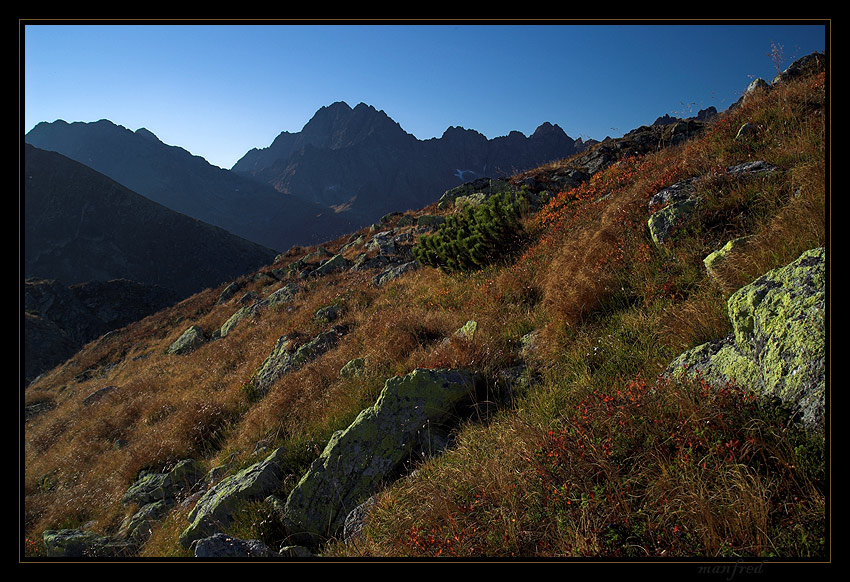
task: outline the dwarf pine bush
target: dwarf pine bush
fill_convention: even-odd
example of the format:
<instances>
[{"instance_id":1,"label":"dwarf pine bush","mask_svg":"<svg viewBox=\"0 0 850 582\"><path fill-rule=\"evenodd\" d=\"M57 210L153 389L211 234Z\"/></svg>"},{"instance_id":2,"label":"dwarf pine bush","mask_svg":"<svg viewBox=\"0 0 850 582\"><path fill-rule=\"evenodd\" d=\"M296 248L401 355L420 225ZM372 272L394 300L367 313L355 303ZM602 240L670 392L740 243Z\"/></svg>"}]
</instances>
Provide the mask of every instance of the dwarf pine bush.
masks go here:
<instances>
[{"instance_id":1,"label":"dwarf pine bush","mask_svg":"<svg viewBox=\"0 0 850 582\"><path fill-rule=\"evenodd\" d=\"M454 272L480 269L496 261L517 244L524 232L521 219L528 209L528 198L523 194L500 193L492 196L478 206L466 206L460 212L449 216L436 233L422 237L413 249L413 255L420 263L439 268L445 272Z\"/></svg>"}]
</instances>

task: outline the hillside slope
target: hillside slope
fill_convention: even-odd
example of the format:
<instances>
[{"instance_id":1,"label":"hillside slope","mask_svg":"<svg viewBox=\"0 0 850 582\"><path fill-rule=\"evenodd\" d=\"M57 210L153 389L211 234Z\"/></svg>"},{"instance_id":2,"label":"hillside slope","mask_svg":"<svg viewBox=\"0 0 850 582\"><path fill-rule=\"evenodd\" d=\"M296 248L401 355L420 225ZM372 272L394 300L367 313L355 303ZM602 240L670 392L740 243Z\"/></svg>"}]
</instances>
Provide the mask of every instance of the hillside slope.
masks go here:
<instances>
[{"instance_id":1,"label":"hillside slope","mask_svg":"<svg viewBox=\"0 0 850 582\"><path fill-rule=\"evenodd\" d=\"M27 556L249 557L275 560L305 557L580 557L774 559L829 558L827 507L830 480L824 457L830 428L802 422L829 393L821 368L810 366L814 381L785 391L780 380L803 374L785 367L788 351L817 356L819 332L802 339L789 332L825 324L823 285L828 263L826 165L827 106L824 55L812 55L769 84L755 85L735 107L711 120L687 139L645 131L487 186L446 197L446 203L388 217L386 222L314 247L294 249L254 274L203 292L94 342L27 388L26 401L23 549ZM482 268L448 272L412 260L425 236L453 234L458 242L479 229L508 244ZM726 379L682 376L672 362L698 348L734 358ZM491 201L497 190L521 200L522 216L506 239ZM785 346L764 342L762 306L771 308L765 321L788 323ZM759 395L777 395L781 407Z\"/></svg>"},{"instance_id":2,"label":"hillside slope","mask_svg":"<svg viewBox=\"0 0 850 582\"><path fill-rule=\"evenodd\" d=\"M122 278L171 289L179 299L255 270L273 261L275 251L237 237L223 230L169 209L130 190L101 174L62 155L24 144L24 277L56 279L68 285L98 280L103 281Z\"/></svg>"},{"instance_id":3,"label":"hillside slope","mask_svg":"<svg viewBox=\"0 0 850 582\"><path fill-rule=\"evenodd\" d=\"M133 131L106 120L89 123L57 121L38 124L25 135L25 142L41 149L60 153L107 176L131 190L170 209L223 229L240 237L279 252L295 244L315 243L351 230L351 223L328 209L293 196L282 196L272 188L211 165L205 160L178 147L164 144L151 132L143 128Z\"/></svg>"}]
</instances>

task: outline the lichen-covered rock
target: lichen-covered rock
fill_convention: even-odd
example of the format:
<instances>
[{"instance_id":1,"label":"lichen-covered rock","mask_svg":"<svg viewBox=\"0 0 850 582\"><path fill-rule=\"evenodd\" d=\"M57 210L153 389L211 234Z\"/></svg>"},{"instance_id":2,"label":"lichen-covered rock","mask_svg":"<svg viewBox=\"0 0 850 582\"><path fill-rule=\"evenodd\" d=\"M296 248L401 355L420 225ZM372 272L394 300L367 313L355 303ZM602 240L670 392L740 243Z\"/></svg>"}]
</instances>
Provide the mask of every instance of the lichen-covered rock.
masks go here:
<instances>
[{"instance_id":1,"label":"lichen-covered rock","mask_svg":"<svg viewBox=\"0 0 850 582\"><path fill-rule=\"evenodd\" d=\"M660 247L663 247L677 231L681 227L686 224L700 203L701 198L697 196L692 196L679 200L677 200L658 210L651 215L648 221L648 226L650 234L655 244Z\"/></svg>"},{"instance_id":2,"label":"lichen-covered rock","mask_svg":"<svg viewBox=\"0 0 850 582\"><path fill-rule=\"evenodd\" d=\"M221 304L226 302L230 300L236 293L241 287L241 283L235 281L226 286L220 295L216 303L217 304Z\"/></svg>"},{"instance_id":3,"label":"lichen-covered rock","mask_svg":"<svg viewBox=\"0 0 850 582\"><path fill-rule=\"evenodd\" d=\"M142 543L148 539L152 533L152 525L162 519L167 513L170 508L174 505L173 501L163 499L161 500L152 502L143 506L132 515L123 520L118 532L119 537Z\"/></svg>"},{"instance_id":4,"label":"lichen-covered rock","mask_svg":"<svg viewBox=\"0 0 850 582\"><path fill-rule=\"evenodd\" d=\"M305 365L336 346L339 338L347 332L346 326L337 325L305 344L297 347L293 340L287 336L280 337L272 352L266 359L251 380L251 392L258 397L265 395L273 384L284 375Z\"/></svg>"},{"instance_id":5,"label":"lichen-covered rock","mask_svg":"<svg viewBox=\"0 0 850 582\"><path fill-rule=\"evenodd\" d=\"M46 551L47 557L72 558L101 558L131 555L135 550L135 546L130 542L106 536L102 536L90 531L74 529L63 529L59 530L48 530L44 532L42 537Z\"/></svg>"},{"instance_id":6,"label":"lichen-covered rock","mask_svg":"<svg viewBox=\"0 0 850 582\"><path fill-rule=\"evenodd\" d=\"M348 269L351 265L350 261L339 254L333 256L322 264L311 273L311 276L324 276L336 272Z\"/></svg>"},{"instance_id":7,"label":"lichen-covered rock","mask_svg":"<svg viewBox=\"0 0 850 582\"><path fill-rule=\"evenodd\" d=\"M182 355L190 353L202 345L207 339L202 328L192 324L167 350L168 354Z\"/></svg>"},{"instance_id":8,"label":"lichen-covered rock","mask_svg":"<svg viewBox=\"0 0 850 582\"><path fill-rule=\"evenodd\" d=\"M443 194L438 202L438 208L442 209L449 208L454 205L457 198L476 194L480 194L486 197L502 192L515 190L513 185L503 180L487 178L483 177L448 190Z\"/></svg>"},{"instance_id":9,"label":"lichen-covered rock","mask_svg":"<svg viewBox=\"0 0 850 582\"><path fill-rule=\"evenodd\" d=\"M459 338L464 339L468 341L472 341L477 330L478 323L474 320L469 320L460 328L456 331L454 335Z\"/></svg>"},{"instance_id":10,"label":"lichen-covered rock","mask_svg":"<svg viewBox=\"0 0 850 582\"><path fill-rule=\"evenodd\" d=\"M130 486L122 498L124 504L136 503L141 506L160 500L173 500L182 492L190 489L206 474L202 466L196 461L192 459L185 459L176 464L170 471L159 473L146 473Z\"/></svg>"},{"instance_id":11,"label":"lichen-covered rock","mask_svg":"<svg viewBox=\"0 0 850 582\"><path fill-rule=\"evenodd\" d=\"M365 374L367 359L363 357L361 358L356 358L349 361L340 369L340 376L345 378L358 377Z\"/></svg>"},{"instance_id":12,"label":"lichen-covered rock","mask_svg":"<svg viewBox=\"0 0 850 582\"><path fill-rule=\"evenodd\" d=\"M745 244L749 237L741 237L728 241L724 246L705 257L703 263L708 273L712 274L715 268L721 264L731 253L745 245Z\"/></svg>"},{"instance_id":13,"label":"lichen-covered rock","mask_svg":"<svg viewBox=\"0 0 850 582\"><path fill-rule=\"evenodd\" d=\"M190 524L180 536L180 543L187 548L195 541L209 536L217 532L232 520L232 513L238 503L248 500L265 498L280 486L282 477L281 461L285 451L280 447L263 460L239 472L224 479L207 491L199 500L188 516Z\"/></svg>"},{"instance_id":14,"label":"lichen-covered rock","mask_svg":"<svg viewBox=\"0 0 850 582\"><path fill-rule=\"evenodd\" d=\"M238 323L256 313L257 305L249 305L241 308L232 315L220 328L220 337L226 337Z\"/></svg>"},{"instance_id":15,"label":"lichen-covered rock","mask_svg":"<svg viewBox=\"0 0 850 582\"><path fill-rule=\"evenodd\" d=\"M650 212L654 212L659 209L671 203L686 200L692 197L695 191L694 185L696 178L689 178L666 187L654 194L651 198L648 204Z\"/></svg>"},{"instance_id":16,"label":"lichen-covered rock","mask_svg":"<svg viewBox=\"0 0 850 582\"><path fill-rule=\"evenodd\" d=\"M314 313L314 321L323 322L333 322L338 318L341 312L341 308L336 305L331 305L320 308Z\"/></svg>"},{"instance_id":17,"label":"lichen-covered rock","mask_svg":"<svg viewBox=\"0 0 850 582\"><path fill-rule=\"evenodd\" d=\"M349 512L376 492L383 483L397 476L406 461L433 446L429 433L444 435L445 425L461 402L469 398L474 389L476 378L472 373L458 370L434 370L418 369L407 375L389 378L374 405L362 411L349 427L334 434L321 454L288 496L282 521L292 534L308 533L319 537L335 535L342 526Z\"/></svg>"},{"instance_id":18,"label":"lichen-covered rock","mask_svg":"<svg viewBox=\"0 0 850 582\"><path fill-rule=\"evenodd\" d=\"M734 332L726 338L699 346L679 356L667 370L674 375L698 373L711 382L734 382L766 396L778 398L791 408L796 421L809 430L822 431L824 426L825 386L825 248L809 250L791 264L769 272L733 294L726 303Z\"/></svg>"},{"instance_id":19,"label":"lichen-covered rock","mask_svg":"<svg viewBox=\"0 0 850 582\"><path fill-rule=\"evenodd\" d=\"M275 307L279 305L291 302L299 290L298 284L290 283L283 286L270 294L266 299L262 301L262 304L267 307Z\"/></svg>"}]
</instances>

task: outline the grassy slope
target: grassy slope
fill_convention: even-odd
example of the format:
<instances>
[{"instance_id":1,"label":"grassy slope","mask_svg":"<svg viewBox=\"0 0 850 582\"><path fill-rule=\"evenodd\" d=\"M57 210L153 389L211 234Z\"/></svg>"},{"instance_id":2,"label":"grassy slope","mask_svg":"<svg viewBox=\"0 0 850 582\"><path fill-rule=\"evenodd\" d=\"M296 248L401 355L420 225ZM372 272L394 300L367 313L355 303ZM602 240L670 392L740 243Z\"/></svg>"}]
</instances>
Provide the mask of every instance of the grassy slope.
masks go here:
<instances>
[{"instance_id":1,"label":"grassy slope","mask_svg":"<svg viewBox=\"0 0 850 582\"><path fill-rule=\"evenodd\" d=\"M288 309L269 312L185 357L166 356L163 351L191 324L215 330L233 313L233 305L215 305L220 289L208 290L92 344L27 390L26 402L51 401L56 407L26 423L25 525L27 555L38 555L41 531L87 524L97 532L115 530L126 513L119 498L142 469L159 470L187 456L203 459L211 468L230 460L236 469L259 459L258 442L289 446L291 473L280 494L298 477L333 431L343 427L375 399L387 377L421 367L465 366L493 372L518 362L518 341L528 331L539 330L534 362L542 380L487 422L469 421L458 432L458 446L381 493L363 536L353 545L331 544L324 553L335 556L805 556L825 554L824 445L784 430L778 414L731 387L656 384L655 377L682 350L729 333L724 300L734 290L768 270L789 263L804 250L826 244L824 79L821 75L770 92L717 119L700 140L616 165L575 190L560 193L549 207L526 220L531 240L510 262L473 273L450 276L423 268L380 290L370 286L370 274L341 273L310 282ZM343 307L342 321L353 329L338 347L304 368L281 379L261 401L251 404L242 388L283 333L298 332L309 338L325 328L311 318L315 310L332 302ZM661 188L691 176L707 176L699 186L707 198L699 219L667 252L654 248L646 230L647 200ZM186 555L176 542L188 510L176 509L156 530L142 553L147 556ZM229 533L281 543L261 504L248 504ZM782 179L735 182L713 171L758 158L785 168ZM707 277L701 259L733 237L752 234L749 245L726 262L716 278ZM355 380L339 378L338 370L351 358L368 356L368 375ZM479 321L474 342L439 343L470 318ZM120 386L93 408L81 408L81 399L106 384ZM756 139L734 140L738 128L747 121L760 127ZM267 294L260 282L246 279L244 289ZM332 251L346 241L327 244Z\"/></svg>"}]
</instances>

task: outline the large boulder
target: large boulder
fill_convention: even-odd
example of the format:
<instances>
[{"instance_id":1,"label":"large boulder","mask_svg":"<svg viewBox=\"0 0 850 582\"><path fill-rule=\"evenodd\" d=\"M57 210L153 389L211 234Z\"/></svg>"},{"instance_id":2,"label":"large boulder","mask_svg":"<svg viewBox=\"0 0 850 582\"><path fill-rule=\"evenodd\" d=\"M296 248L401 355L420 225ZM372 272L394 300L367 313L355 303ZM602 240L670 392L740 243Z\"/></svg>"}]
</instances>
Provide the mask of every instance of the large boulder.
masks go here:
<instances>
[{"instance_id":1,"label":"large boulder","mask_svg":"<svg viewBox=\"0 0 850 582\"><path fill-rule=\"evenodd\" d=\"M771 271L734 293L726 303L734 332L725 338L698 346L679 356L667 369L672 376L699 375L711 383L733 382L768 397L780 399L792 411L794 420L807 429L819 432L824 429L825 391L825 248L817 248L804 253L794 262L784 267Z\"/></svg>"},{"instance_id":2,"label":"large boulder","mask_svg":"<svg viewBox=\"0 0 850 582\"><path fill-rule=\"evenodd\" d=\"M376 492L380 486L398 476L411 458L438 451L446 445L447 424L455 415L459 406L471 396L475 389L476 377L472 372L442 369L437 370L417 369L409 374L388 379L379 397L374 405L362 411L349 427L334 434L321 454L291 492L286 501L282 520L289 533L296 535L308 534L314 540L338 534L350 512Z\"/></svg>"},{"instance_id":3,"label":"large boulder","mask_svg":"<svg viewBox=\"0 0 850 582\"><path fill-rule=\"evenodd\" d=\"M232 520L232 515L238 504L247 500L263 499L280 487L283 474L281 463L285 451L280 447L263 460L235 474L225 478L206 492L199 500L188 516L190 524L180 536L180 543L188 549L194 541L208 537L218 532Z\"/></svg>"}]
</instances>

